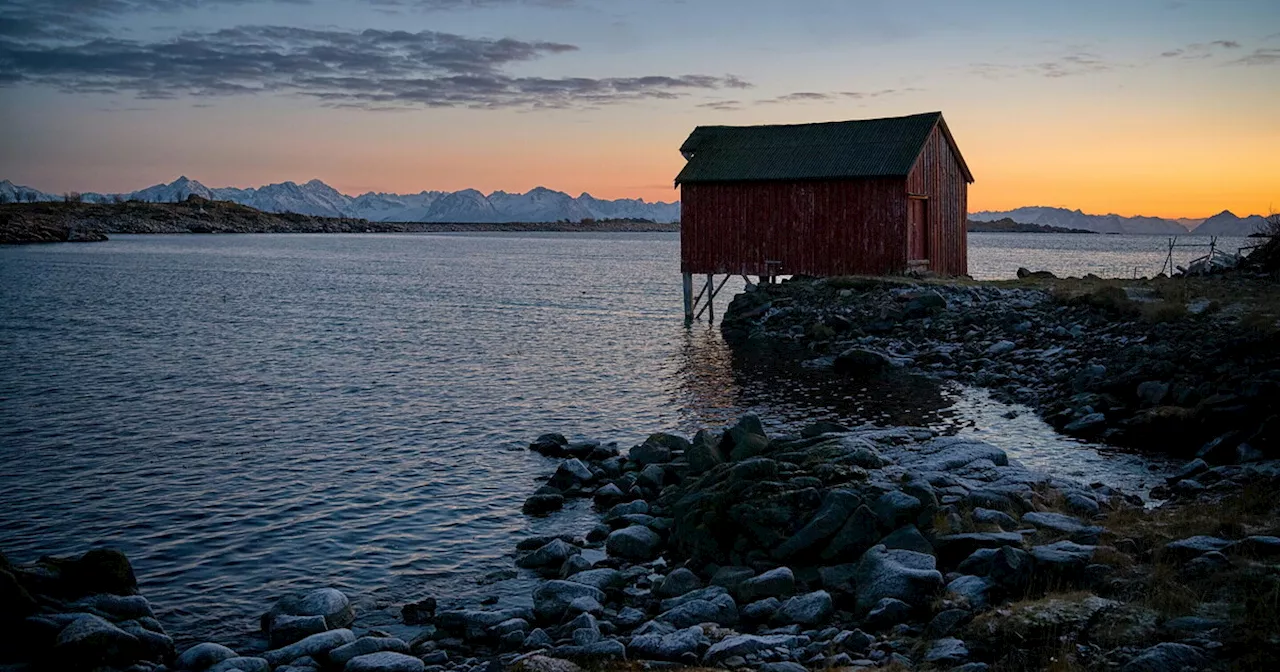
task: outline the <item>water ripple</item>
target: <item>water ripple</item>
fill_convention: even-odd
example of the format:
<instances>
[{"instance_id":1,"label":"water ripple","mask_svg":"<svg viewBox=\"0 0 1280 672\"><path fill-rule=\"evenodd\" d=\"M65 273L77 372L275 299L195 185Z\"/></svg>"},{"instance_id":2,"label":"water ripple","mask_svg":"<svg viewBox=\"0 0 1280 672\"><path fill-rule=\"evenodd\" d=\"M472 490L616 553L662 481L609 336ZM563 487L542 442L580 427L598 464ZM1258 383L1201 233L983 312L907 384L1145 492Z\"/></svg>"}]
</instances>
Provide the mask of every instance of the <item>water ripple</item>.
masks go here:
<instances>
[{"instance_id":1,"label":"water ripple","mask_svg":"<svg viewBox=\"0 0 1280 672\"><path fill-rule=\"evenodd\" d=\"M520 502L555 465L520 448L546 430L631 444L656 430L689 432L755 410L779 430L819 417L850 422L876 421L962 428L961 412L952 407L968 393L922 381L858 387L732 356L712 329L682 326L675 235L119 236L107 243L0 249L0 547L19 561L110 545L132 557L143 589L182 644L205 638L250 643L257 615L284 592L334 584L371 608L370 619L391 622L391 606L429 593L455 601L496 593L512 605L528 601L528 576L481 588L475 579L510 565L512 541L523 535L588 529L590 510L583 502L550 519L521 516ZM1090 457L1078 469L1117 480L1143 474L1141 466ZM1031 427L1026 442L1047 442L1043 428Z\"/></svg>"}]
</instances>

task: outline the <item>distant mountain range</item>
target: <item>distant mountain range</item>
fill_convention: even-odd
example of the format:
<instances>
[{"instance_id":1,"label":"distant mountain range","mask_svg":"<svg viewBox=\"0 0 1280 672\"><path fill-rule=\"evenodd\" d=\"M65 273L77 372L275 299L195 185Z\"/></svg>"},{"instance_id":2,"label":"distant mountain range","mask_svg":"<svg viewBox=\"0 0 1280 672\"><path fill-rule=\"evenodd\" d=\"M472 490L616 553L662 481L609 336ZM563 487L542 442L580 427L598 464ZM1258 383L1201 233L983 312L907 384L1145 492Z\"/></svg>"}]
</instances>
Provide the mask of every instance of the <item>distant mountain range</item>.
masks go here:
<instances>
[{"instance_id":1,"label":"distant mountain range","mask_svg":"<svg viewBox=\"0 0 1280 672\"><path fill-rule=\"evenodd\" d=\"M366 193L354 197L343 194L318 179L302 184L287 182L254 188L209 188L197 181L182 177L169 184L161 184L125 194L84 193L80 196L85 202L104 203L119 200L137 200L151 202L180 202L193 194L210 200L229 201L274 213L288 212L325 217L350 217L379 222L420 222L485 223L582 221L588 219L632 219L666 223L680 221L680 203L647 202L643 199L603 200L585 193L575 198L565 193L540 187L523 194L498 191L486 195L472 188L456 192L423 191L416 194ZM0 201L60 201L64 197L4 181L0 181Z\"/></svg>"},{"instance_id":2,"label":"distant mountain range","mask_svg":"<svg viewBox=\"0 0 1280 672\"><path fill-rule=\"evenodd\" d=\"M1019 223L1088 230L1100 233L1174 235L1198 235L1247 236L1258 231L1265 223L1265 218L1259 215L1239 217L1228 210L1204 220L1184 219L1177 220L1143 216L1125 217L1113 214L1103 215L1090 215L1078 210L1051 207L1031 206L1003 212L993 212L987 211L969 214L969 220L987 222L1009 219Z\"/></svg>"},{"instance_id":3,"label":"distant mountain range","mask_svg":"<svg viewBox=\"0 0 1280 672\"><path fill-rule=\"evenodd\" d=\"M254 188L211 188L184 176L168 184L161 184L125 194L82 193L83 201L103 203L118 200L138 200L152 202L179 202L193 194L213 200L231 201L270 213L294 213L317 216L358 218L378 222L427 222L482 223L582 221L588 219L634 219L665 223L680 221L680 202L647 202L643 199L602 200L583 192L579 197L540 187L523 194L498 191L486 195L472 188L455 192L425 191L414 194L368 192L354 197L346 195L317 179L301 184L286 182ZM1246 236L1261 229L1266 219L1258 215L1239 217L1227 210L1205 220L1090 214L1063 208L1034 206L999 212L987 211L969 214L970 221L993 222L1009 218L1018 223L1109 233L1130 234ZM0 180L0 201L59 201L64 197Z\"/></svg>"}]
</instances>

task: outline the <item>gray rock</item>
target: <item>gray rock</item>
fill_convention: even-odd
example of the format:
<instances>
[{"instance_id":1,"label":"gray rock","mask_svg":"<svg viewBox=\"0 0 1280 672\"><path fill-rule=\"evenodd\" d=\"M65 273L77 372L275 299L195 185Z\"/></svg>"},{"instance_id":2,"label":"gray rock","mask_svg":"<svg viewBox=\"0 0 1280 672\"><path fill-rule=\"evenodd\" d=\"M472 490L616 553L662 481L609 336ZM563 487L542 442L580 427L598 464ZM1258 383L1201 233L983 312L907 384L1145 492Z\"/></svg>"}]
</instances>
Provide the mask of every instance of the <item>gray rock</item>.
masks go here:
<instances>
[{"instance_id":1,"label":"gray rock","mask_svg":"<svg viewBox=\"0 0 1280 672\"><path fill-rule=\"evenodd\" d=\"M175 669L196 671L203 670L225 660L238 657L238 653L227 647L219 644L206 642L192 646L182 653L176 660L174 664Z\"/></svg>"},{"instance_id":2,"label":"gray rock","mask_svg":"<svg viewBox=\"0 0 1280 672\"><path fill-rule=\"evenodd\" d=\"M962 575L952 580L946 587L947 592L964 600L973 610L983 610L991 605L991 593L995 586L994 582L987 578L969 575Z\"/></svg>"},{"instance_id":3,"label":"gray rock","mask_svg":"<svg viewBox=\"0 0 1280 672\"><path fill-rule=\"evenodd\" d=\"M985 351L987 357L998 356L1010 352L1016 349L1016 344L1010 341L1005 340L1001 340L988 347Z\"/></svg>"},{"instance_id":4,"label":"gray rock","mask_svg":"<svg viewBox=\"0 0 1280 672\"><path fill-rule=\"evenodd\" d=\"M755 572L751 568L736 566L725 566L719 568L712 576L710 584L717 586L721 586L735 592L742 582L754 576Z\"/></svg>"},{"instance_id":5,"label":"gray rock","mask_svg":"<svg viewBox=\"0 0 1280 672\"><path fill-rule=\"evenodd\" d=\"M81 614L64 627L57 635L52 654L66 669L95 667L99 665L132 661L141 649L141 644L137 638L102 618L91 614Z\"/></svg>"},{"instance_id":6,"label":"gray rock","mask_svg":"<svg viewBox=\"0 0 1280 672\"><path fill-rule=\"evenodd\" d=\"M773 556L780 560L786 560L824 544L841 528L861 502L861 497L850 491L838 489L829 491L821 506L807 524L773 551Z\"/></svg>"},{"instance_id":7,"label":"gray rock","mask_svg":"<svg viewBox=\"0 0 1280 672\"><path fill-rule=\"evenodd\" d=\"M271 623L276 615L305 616L323 616L329 629L339 629L347 627L354 621L355 615L348 598L341 592L332 588L323 588L299 595L285 597L278 601L262 618L263 630L269 632Z\"/></svg>"},{"instance_id":8,"label":"gray rock","mask_svg":"<svg viewBox=\"0 0 1280 672\"><path fill-rule=\"evenodd\" d=\"M739 616L736 604L731 597L726 594L721 594L709 599L696 599L683 602L672 607L656 617L656 620L668 623L677 628L685 628L703 623L713 622L722 625L734 625L738 620Z\"/></svg>"},{"instance_id":9,"label":"gray rock","mask_svg":"<svg viewBox=\"0 0 1280 672\"><path fill-rule=\"evenodd\" d=\"M313 635L288 646L265 652L262 656L271 666L277 666L304 656L309 656L321 659L330 651L338 647L355 641L355 635L348 629L337 629Z\"/></svg>"},{"instance_id":10,"label":"gray rock","mask_svg":"<svg viewBox=\"0 0 1280 672\"><path fill-rule=\"evenodd\" d=\"M630 459L642 467L655 464L663 464L671 462L673 457L672 451L670 447L657 443L651 443L647 442L632 448L629 454Z\"/></svg>"},{"instance_id":11,"label":"gray rock","mask_svg":"<svg viewBox=\"0 0 1280 672\"><path fill-rule=\"evenodd\" d=\"M140 595L123 596L111 594L97 594L78 600L70 605L72 611L98 613L115 621L156 617L147 599Z\"/></svg>"},{"instance_id":12,"label":"gray rock","mask_svg":"<svg viewBox=\"0 0 1280 672\"><path fill-rule=\"evenodd\" d=\"M522 507L522 512L529 515L538 515L545 514L560 510L564 507L565 499L562 494L534 494L527 498ZM618 496L622 496L619 491Z\"/></svg>"},{"instance_id":13,"label":"gray rock","mask_svg":"<svg viewBox=\"0 0 1280 672\"><path fill-rule=\"evenodd\" d=\"M701 627L693 626L667 634L651 634L632 637L627 649L632 658L673 661L680 662L691 654L695 656L700 648L707 640Z\"/></svg>"},{"instance_id":14,"label":"gray rock","mask_svg":"<svg viewBox=\"0 0 1280 672\"><path fill-rule=\"evenodd\" d=\"M625 579L620 571L610 568L599 568L586 570L573 574L567 577L569 581L593 587L601 591L622 588L625 583Z\"/></svg>"},{"instance_id":15,"label":"gray rock","mask_svg":"<svg viewBox=\"0 0 1280 672\"><path fill-rule=\"evenodd\" d=\"M1209 667L1210 660L1203 650L1197 647L1176 643L1160 643L1141 652L1122 667L1120 672L1181 672L1185 670L1200 670Z\"/></svg>"},{"instance_id":16,"label":"gray rock","mask_svg":"<svg viewBox=\"0 0 1280 672\"><path fill-rule=\"evenodd\" d=\"M936 665L953 665L961 663L968 658L969 652L963 640L952 638L944 638L933 642L924 657L924 662Z\"/></svg>"},{"instance_id":17,"label":"gray rock","mask_svg":"<svg viewBox=\"0 0 1280 672\"><path fill-rule=\"evenodd\" d=\"M271 666L265 659L257 657L238 657L227 659L207 669L206 672L271 672Z\"/></svg>"},{"instance_id":18,"label":"gray rock","mask_svg":"<svg viewBox=\"0 0 1280 672\"><path fill-rule=\"evenodd\" d=\"M808 669L798 663L787 661L777 661L763 664L758 668L759 672L806 672Z\"/></svg>"},{"instance_id":19,"label":"gray rock","mask_svg":"<svg viewBox=\"0 0 1280 672\"><path fill-rule=\"evenodd\" d=\"M610 508L603 518L603 522L608 523L631 514L646 514L650 513L650 506L645 500L635 500L634 501L617 504Z\"/></svg>"},{"instance_id":20,"label":"gray rock","mask_svg":"<svg viewBox=\"0 0 1280 672\"><path fill-rule=\"evenodd\" d=\"M743 607L740 611L741 619L751 622L765 622L771 619L781 606L781 602L778 598L771 597L753 602Z\"/></svg>"},{"instance_id":21,"label":"gray rock","mask_svg":"<svg viewBox=\"0 0 1280 672\"><path fill-rule=\"evenodd\" d=\"M560 539L554 539L545 545L532 552L517 559L516 566L523 568L537 568L560 567L571 556L581 553L583 550Z\"/></svg>"},{"instance_id":22,"label":"gray rock","mask_svg":"<svg viewBox=\"0 0 1280 672\"><path fill-rule=\"evenodd\" d=\"M591 597L584 596L576 598L571 601L566 609L566 615L571 616L582 614L602 615L604 610L601 602Z\"/></svg>"},{"instance_id":23,"label":"gray rock","mask_svg":"<svg viewBox=\"0 0 1280 672\"><path fill-rule=\"evenodd\" d=\"M746 603L769 597L776 597L780 598L791 596L795 591L795 577L791 569L787 567L779 567L754 577L742 581L738 586L736 593L740 601Z\"/></svg>"},{"instance_id":24,"label":"gray rock","mask_svg":"<svg viewBox=\"0 0 1280 672\"><path fill-rule=\"evenodd\" d=\"M559 578L567 578L577 573L589 570L593 564L579 553L571 555L563 562L558 572Z\"/></svg>"},{"instance_id":25,"label":"gray rock","mask_svg":"<svg viewBox=\"0 0 1280 672\"><path fill-rule=\"evenodd\" d=\"M976 532L941 535L934 538L933 543L939 563L945 567L952 567L972 555L974 551L983 548L999 548L1003 546L1021 547L1024 538L1019 534L1012 532Z\"/></svg>"},{"instance_id":26,"label":"gray rock","mask_svg":"<svg viewBox=\"0 0 1280 672\"><path fill-rule=\"evenodd\" d=\"M1087 434L1099 431L1105 426L1106 420L1106 416L1102 413L1095 412L1086 415L1069 423L1063 428L1066 433Z\"/></svg>"},{"instance_id":27,"label":"gray rock","mask_svg":"<svg viewBox=\"0 0 1280 672\"><path fill-rule=\"evenodd\" d=\"M783 648L787 649L806 646L811 641L808 637L797 635L737 635L728 637L712 645L703 656L703 662L708 665L715 665L734 657L743 657L772 649Z\"/></svg>"},{"instance_id":28,"label":"gray rock","mask_svg":"<svg viewBox=\"0 0 1280 672\"><path fill-rule=\"evenodd\" d=\"M410 655L391 651L384 651L363 655L353 658L346 663L344 672L422 672L426 669L423 661Z\"/></svg>"},{"instance_id":29,"label":"gray rock","mask_svg":"<svg viewBox=\"0 0 1280 672\"><path fill-rule=\"evenodd\" d=\"M320 615L310 616L292 616L285 614L279 614L271 618L268 634L270 648L279 648L301 640L308 636L329 630L325 617Z\"/></svg>"},{"instance_id":30,"label":"gray rock","mask_svg":"<svg viewBox=\"0 0 1280 672\"><path fill-rule=\"evenodd\" d=\"M832 638L831 644L838 649L859 654L867 652L874 643L874 638L859 629L842 631Z\"/></svg>"},{"instance_id":31,"label":"gray rock","mask_svg":"<svg viewBox=\"0 0 1280 672\"><path fill-rule=\"evenodd\" d=\"M1001 511L979 507L974 507L972 514L974 523L995 525L1006 531L1017 529L1019 523L1013 517Z\"/></svg>"},{"instance_id":32,"label":"gray rock","mask_svg":"<svg viewBox=\"0 0 1280 672\"><path fill-rule=\"evenodd\" d=\"M774 621L783 624L796 624L808 626L820 625L830 619L834 609L832 598L826 591L819 590L809 593L795 596L784 602L774 617Z\"/></svg>"},{"instance_id":33,"label":"gray rock","mask_svg":"<svg viewBox=\"0 0 1280 672\"><path fill-rule=\"evenodd\" d=\"M948 636L970 620L973 616L970 612L963 609L948 609L938 613L927 626L926 635L932 638L943 638Z\"/></svg>"},{"instance_id":34,"label":"gray rock","mask_svg":"<svg viewBox=\"0 0 1280 672\"><path fill-rule=\"evenodd\" d=\"M409 647L407 643L397 638L385 637L361 637L354 642L336 648L329 652L328 659L331 665L339 667L345 666L351 659L368 654L387 651L409 654Z\"/></svg>"},{"instance_id":35,"label":"gray rock","mask_svg":"<svg viewBox=\"0 0 1280 672\"><path fill-rule=\"evenodd\" d=\"M1164 400L1168 393L1170 386L1166 383L1158 381L1146 381L1137 385L1136 396L1147 406L1157 406Z\"/></svg>"},{"instance_id":36,"label":"gray rock","mask_svg":"<svg viewBox=\"0 0 1280 672\"><path fill-rule=\"evenodd\" d=\"M658 597L674 597L682 595L702 587L702 582L692 571L686 568L677 568L666 576L654 592Z\"/></svg>"},{"instance_id":37,"label":"gray rock","mask_svg":"<svg viewBox=\"0 0 1280 672\"><path fill-rule=\"evenodd\" d=\"M599 603L605 602L605 594L595 587L574 581L558 580L553 580L540 584L533 593L534 611L538 618L547 621L559 621L575 599L582 597L588 597ZM579 579L589 572L582 572L572 578Z\"/></svg>"},{"instance_id":38,"label":"gray rock","mask_svg":"<svg viewBox=\"0 0 1280 672\"><path fill-rule=\"evenodd\" d=\"M532 649L551 647L555 643L545 631L540 628L536 628L530 632L523 642L522 647L527 650Z\"/></svg>"},{"instance_id":39,"label":"gray rock","mask_svg":"<svg viewBox=\"0 0 1280 672\"><path fill-rule=\"evenodd\" d=\"M936 563L933 556L904 550L891 550L881 546L876 546L866 552L860 561L855 581L857 609L864 614L885 597L901 600L914 607L921 607L943 588L942 574L935 569Z\"/></svg>"},{"instance_id":40,"label":"gray rock","mask_svg":"<svg viewBox=\"0 0 1280 672\"><path fill-rule=\"evenodd\" d=\"M1232 542L1216 537L1201 535L1183 539L1166 544L1162 552L1164 556L1180 561L1185 561L1207 552L1216 551L1222 551L1230 547Z\"/></svg>"},{"instance_id":41,"label":"gray rock","mask_svg":"<svg viewBox=\"0 0 1280 672\"><path fill-rule=\"evenodd\" d=\"M923 508L923 503L917 498L897 490L892 490L883 494L874 502L872 509L883 528L893 530L910 523L914 523Z\"/></svg>"},{"instance_id":42,"label":"gray rock","mask_svg":"<svg viewBox=\"0 0 1280 672\"><path fill-rule=\"evenodd\" d=\"M605 659L625 659L626 653L625 645L618 641L606 639L587 646L561 646L553 648L550 653L556 657L578 659L598 660Z\"/></svg>"},{"instance_id":43,"label":"gray rock","mask_svg":"<svg viewBox=\"0 0 1280 672\"><path fill-rule=\"evenodd\" d=\"M649 464L643 468L637 477L637 483L645 487L655 490L660 490L664 483L666 471L661 465L655 464Z\"/></svg>"},{"instance_id":44,"label":"gray rock","mask_svg":"<svg viewBox=\"0 0 1280 672\"><path fill-rule=\"evenodd\" d=\"M864 505L858 507L836 534L821 555L822 560L854 562L880 538L879 524L876 514L868 507Z\"/></svg>"},{"instance_id":45,"label":"gray rock","mask_svg":"<svg viewBox=\"0 0 1280 672\"><path fill-rule=\"evenodd\" d=\"M1038 529L1056 535L1064 536L1077 543L1084 544L1096 544L1103 531L1103 527L1087 525L1073 517L1058 513L1046 512L1028 512L1022 516L1022 522L1034 526Z\"/></svg>"},{"instance_id":46,"label":"gray rock","mask_svg":"<svg viewBox=\"0 0 1280 672\"><path fill-rule=\"evenodd\" d=\"M1096 546L1082 545L1069 541L1061 541L1056 543L1033 547L1030 552L1037 572L1053 579L1070 581L1079 577L1092 559Z\"/></svg>"},{"instance_id":47,"label":"gray rock","mask_svg":"<svg viewBox=\"0 0 1280 672\"><path fill-rule=\"evenodd\" d=\"M835 371L840 374L856 376L864 376L875 375L896 367L896 362L884 353L861 347L854 347L841 352L834 360Z\"/></svg>"},{"instance_id":48,"label":"gray rock","mask_svg":"<svg viewBox=\"0 0 1280 672\"><path fill-rule=\"evenodd\" d=\"M864 626L874 631L887 629L910 620L915 610L912 606L901 600L893 598L883 598L876 603L867 613L863 621Z\"/></svg>"},{"instance_id":49,"label":"gray rock","mask_svg":"<svg viewBox=\"0 0 1280 672\"><path fill-rule=\"evenodd\" d=\"M490 628L498 624L513 618L522 618L528 621L532 616L528 609L506 609L489 611L469 609L465 610L452 610L440 612L437 617L436 624L439 628L454 633L461 633L466 640L478 640L488 638Z\"/></svg>"},{"instance_id":50,"label":"gray rock","mask_svg":"<svg viewBox=\"0 0 1280 672\"><path fill-rule=\"evenodd\" d=\"M1092 518L1098 516L1101 512L1101 507L1096 499L1077 491L1067 492L1064 498L1064 502L1067 509L1074 513Z\"/></svg>"},{"instance_id":51,"label":"gray rock","mask_svg":"<svg viewBox=\"0 0 1280 672\"><path fill-rule=\"evenodd\" d=\"M1280 556L1280 537L1258 535L1254 535L1238 541L1232 544L1225 550L1229 553L1254 558L1272 558Z\"/></svg>"},{"instance_id":52,"label":"gray rock","mask_svg":"<svg viewBox=\"0 0 1280 672\"><path fill-rule=\"evenodd\" d=\"M704 429L696 435L691 446L686 452L685 458L689 465L690 472L694 474L701 474L725 462L725 458L719 447L719 439L711 435Z\"/></svg>"},{"instance_id":53,"label":"gray rock","mask_svg":"<svg viewBox=\"0 0 1280 672\"><path fill-rule=\"evenodd\" d=\"M853 593L854 589L853 583L857 569L857 563L847 563L839 565L822 567L818 569L821 586L830 592Z\"/></svg>"},{"instance_id":54,"label":"gray rock","mask_svg":"<svg viewBox=\"0 0 1280 672\"><path fill-rule=\"evenodd\" d=\"M617 530L610 534L606 541L606 549L609 555L630 560L647 561L655 559L658 555L662 540L658 534L649 528L644 526L633 525L629 527Z\"/></svg>"},{"instance_id":55,"label":"gray rock","mask_svg":"<svg viewBox=\"0 0 1280 672\"><path fill-rule=\"evenodd\" d=\"M934 551L932 546L915 525L907 525L896 530L878 542L890 549L908 550L932 555Z\"/></svg>"}]
</instances>

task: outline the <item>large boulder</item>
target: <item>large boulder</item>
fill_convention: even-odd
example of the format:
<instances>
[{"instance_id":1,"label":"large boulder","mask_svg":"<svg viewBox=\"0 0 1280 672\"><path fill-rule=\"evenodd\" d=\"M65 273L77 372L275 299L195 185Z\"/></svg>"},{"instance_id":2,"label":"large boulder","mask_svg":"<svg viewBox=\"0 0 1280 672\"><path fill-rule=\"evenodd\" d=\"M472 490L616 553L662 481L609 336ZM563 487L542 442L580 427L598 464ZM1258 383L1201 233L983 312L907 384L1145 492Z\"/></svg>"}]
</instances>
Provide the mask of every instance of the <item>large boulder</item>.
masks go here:
<instances>
[{"instance_id":1,"label":"large boulder","mask_svg":"<svg viewBox=\"0 0 1280 672\"><path fill-rule=\"evenodd\" d=\"M745 656L776 648L788 648L806 646L811 641L808 637L800 635L780 635L737 635L728 637L713 645L705 652L703 659L704 664L713 666L731 657Z\"/></svg>"},{"instance_id":2,"label":"large boulder","mask_svg":"<svg viewBox=\"0 0 1280 672\"><path fill-rule=\"evenodd\" d=\"M725 458L719 447L720 439L712 435L707 430L702 430L697 434L686 452L685 457L688 463L690 472L694 474L701 474L725 462Z\"/></svg>"},{"instance_id":3,"label":"large boulder","mask_svg":"<svg viewBox=\"0 0 1280 672\"><path fill-rule=\"evenodd\" d=\"M552 580L539 585L533 594L534 611L537 618L546 621L558 621L562 618L572 602L578 598L587 597L601 604L605 602L605 594L600 590L592 586L572 581L560 580ZM584 572L574 576L574 578L581 577Z\"/></svg>"},{"instance_id":4,"label":"large boulder","mask_svg":"<svg viewBox=\"0 0 1280 672\"><path fill-rule=\"evenodd\" d=\"M611 556L638 561L647 561L655 559L659 553L662 541L660 536L647 526L639 525L633 525L622 529L616 530L609 535L606 541L606 550Z\"/></svg>"},{"instance_id":5,"label":"large boulder","mask_svg":"<svg viewBox=\"0 0 1280 672\"><path fill-rule=\"evenodd\" d=\"M665 634L653 633L633 637L628 646L628 652L633 658L685 662L692 656L696 660L698 649L707 643L707 639L701 627L692 626Z\"/></svg>"},{"instance_id":6,"label":"large boulder","mask_svg":"<svg viewBox=\"0 0 1280 672\"><path fill-rule=\"evenodd\" d=\"M52 654L53 658L58 661L61 669L87 669L105 665L118 665L122 667L136 660L141 650L139 639L100 617L90 614L82 614L63 628L56 638Z\"/></svg>"},{"instance_id":7,"label":"large boulder","mask_svg":"<svg viewBox=\"0 0 1280 672\"><path fill-rule=\"evenodd\" d=\"M558 568L563 565L566 560L572 556L581 553L581 549L560 539L553 540L529 554L517 558L516 565L522 568Z\"/></svg>"},{"instance_id":8,"label":"large boulder","mask_svg":"<svg viewBox=\"0 0 1280 672\"><path fill-rule=\"evenodd\" d=\"M880 539L879 522L875 513L868 507L864 505L858 507L834 536L820 556L824 560L838 562L854 562Z\"/></svg>"},{"instance_id":9,"label":"large boulder","mask_svg":"<svg viewBox=\"0 0 1280 672\"><path fill-rule=\"evenodd\" d=\"M336 648L329 652L328 659L330 664L335 667L342 667L347 665L348 661L358 657L380 652L388 651L406 654L410 652L408 644L401 639L390 637L362 637L353 642Z\"/></svg>"},{"instance_id":10,"label":"large boulder","mask_svg":"<svg viewBox=\"0 0 1280 672\"><path fill-rule=\"evenodd\" d=\"M112 549L96 549L87 552L77 559L61 563L62 582L68 592L74 595L84 595L105 593L119 595L131 595L137 593L137 580L128 559L122 552Z\"/></svg>"},{"instance_id":11,"label":"large boulder","mask_svg":"<svg viewBox=\"0 0 1280 672\"><path fill-rule=\"evenodd\" d=\"M654 591L658 597L677 597L702 587L702 582L692 571L686 568L677 568L667 575Z\"/></svg>"},{"instance_id":12,"label":"large boulder","mask_svg":"<svg viewBox=\"0 0 1280 672\"><path fill-rule=\"evenodd\" d=\"M344 672L423 672L426 663L417 658L403 653L388 651L383 651L355 657L346 663Z\"/></svg>"},{"instance_id":13,"label":"large boulder","mask_svg":"<svg viewBox=\"0 0 1280 672\"><path fill-rule=\"evenodd\" d=\"M856 607L860 613L866 613L884 598L894 598L917 608L925 606L943 587L943 576L935 569L936 563L934 556L905 550L891 549L878 545L867 551L860 561L854 581L856 588Z\"/></svg>"},{"instance_id":14,"label":"large boulder","mask_svg":"<svg viewBox=\"0 0 1280 672\"><path fill-rule=\"evenodd\" d=\"M841 352L834 360L835 371L840 374L854 376L873 376L894 368L896 364L894 360L882 352L862 347L854 347Z\"/></svg>"},{"instance_id":15,"label":"large boulder","mask_svg":"<svg viewBox=\"0 0 1280 672\"><path fill-rule=\"evenodd\" d=\"M178 670L203 670L225 660L238 657L237 653L233 650L220 644L207 642L192 646L185 651L175 660L174 667Z\"/></svg>"},{"instance_id":16,"label":"large boulder","mask_svg":"<svg viewBox=\"0 0 1280 672\"><path fill-rule=\"evenodd\" d=\"M795 596L787 600L775 614L772 620L784 625L796 624L806 626L816 626L825 623L832 615L834 609L832 597L825 591L820 590L813 592Z\"/></svg>"},{"instance_id":17,"label":"large boulder","mask_svg":"<svg viewBox=\"0 0 1280 672\"><path fill-rule=\"evenodd\" d=\"M266 652L261 656L273 666L278 666L301 657L307 656L321 660L332 650L355 641L355 635L348 629L337 629L313 635L293 644Z\"/></svg>"},{"instance_id":18,"label":"large boulder","mask_svg":"<svg viewBox=\"0 0 1280 672\"><path fill-rule=\"evenodd\" d=\"M349 600L342 592L332 588L322 588L303 594L283 597L261 619L263 632L270 632L272 622L277 615L300 616L323 616L329 629L339 629L347 627L355 620L355 614Z\"/></svg>"},{"instance_id":19,"label":"large boulder","mask_svg":"<svg viewBox=\"0 0 1280 672\"><path fill-rule=\"evenodd\" d=\"M822 548L842 527L861 503L861 498L856 494L847 490L835 489L827 493L820 508L803 527L774 550L773 555L776 559L785 560L805 553L816 548Z\"/></svg>"},{"instance_id":20,"label":"large boulder","mask_svg":"<svg viewBox=\"0 0 1280 672\"><path fill-rule=\"evenodd\" d=\"M736 592L739 601L747 603L770 597L782 598L791 596L795 591L796 582L793 571L787 567L779 567L754 577L748 578L739 583Z\"/></svg>"}]
</instances>

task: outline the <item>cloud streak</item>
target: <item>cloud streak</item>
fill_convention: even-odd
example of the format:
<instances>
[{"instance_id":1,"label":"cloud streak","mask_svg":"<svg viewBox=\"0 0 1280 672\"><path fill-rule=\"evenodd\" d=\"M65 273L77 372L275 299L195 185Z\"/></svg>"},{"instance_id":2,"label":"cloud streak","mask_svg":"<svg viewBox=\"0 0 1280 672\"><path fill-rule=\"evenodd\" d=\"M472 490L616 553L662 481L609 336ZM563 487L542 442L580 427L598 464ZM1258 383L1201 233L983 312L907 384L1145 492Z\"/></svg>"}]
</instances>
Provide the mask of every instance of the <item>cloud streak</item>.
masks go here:
<instances>
[{"instance_id":1,"label":"cloud streak","mask_svg":"<svg viewBox=\"0 0 1280 672\"><path fill-rule=\"evenodd\" d=\"M1170 50L1159 54L1163 58L1178 58L1188 60L1201 60L1211 58L1216 51L1241 49L1240 43L1232 40L1219 40L1206 43L1194 43L1181 48Z\"/></svg>"},{"instance_id":2,"label":"cloud streak","mask_svg":"<svg viewBox=\"0 0 1280 672\"><path fill-rule=\"evenodd\" d=\"M130 93L145 99L277 93L310 97L329 105L373 109L397 109L419 107L532 108L591 107L630 100L679 98L697 91L750 88L751 84L737 77L693 74L592 78L517 77L508 73L509 66L578 50L570 44L509 39L480 39L439 32L317 30L278 26L248 26L203 33L185 33L169 40L151 42L106 38L73 43L26 41L0 37L0 86L20 84L47 86L74 93Z\"/></svg>"}]
</instances>

